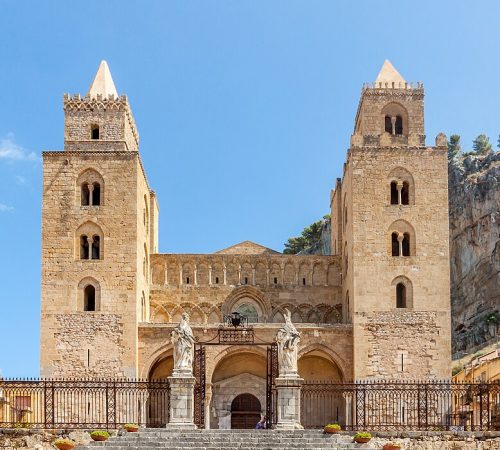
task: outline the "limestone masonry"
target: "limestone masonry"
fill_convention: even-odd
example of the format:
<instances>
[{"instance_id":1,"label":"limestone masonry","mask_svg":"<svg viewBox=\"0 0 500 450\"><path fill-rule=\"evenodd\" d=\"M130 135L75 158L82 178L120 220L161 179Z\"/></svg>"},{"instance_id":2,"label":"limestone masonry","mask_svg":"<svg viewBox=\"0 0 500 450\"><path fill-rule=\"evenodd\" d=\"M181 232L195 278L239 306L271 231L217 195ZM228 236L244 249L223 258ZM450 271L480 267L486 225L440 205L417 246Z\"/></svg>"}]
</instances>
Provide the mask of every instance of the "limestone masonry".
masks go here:
<instances>
[{"instance_id":1,"label":"limestone masonry","mask_svg":"<svg viewBox=\"0 0 500 450\"><path fill-rule=\"evenodd\" d=\"M224 315L237 311L247 317L259 342L272 342L287 307L292 313L292 319L301 333L298 374L306 380L437 379L450 378L450 288L447 138L440 133L433 148L425 145L423 86L410 84L386 60L376 81L363 87L342 177L331 192L331 255L286 255L247 241L212 254L158 254L158 201L148 182L139 154L139 137L127 97L118 95L106 63L102 62L87 96L64 96L65 131L64 150L43 152L41 351L41 376L46 377L120 377L163 378L171 375L173 365L170 332L186 311L196 337L203 342L215 337ZM241 394L251 394L265 406L266 347L240 345L206 347L207 412L211 428L228 428L232 401Z\"/></svg>"}]
</instances>

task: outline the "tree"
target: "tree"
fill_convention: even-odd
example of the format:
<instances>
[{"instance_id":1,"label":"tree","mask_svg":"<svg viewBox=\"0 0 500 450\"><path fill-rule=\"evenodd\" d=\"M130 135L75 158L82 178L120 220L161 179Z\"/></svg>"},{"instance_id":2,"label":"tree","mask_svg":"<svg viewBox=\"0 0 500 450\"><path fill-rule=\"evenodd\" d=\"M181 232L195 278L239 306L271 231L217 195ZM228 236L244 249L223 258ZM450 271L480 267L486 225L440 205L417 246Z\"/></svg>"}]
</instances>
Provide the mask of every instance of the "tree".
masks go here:
<instances>
[{"instance_id":1,"label":"tree","mask_svg":"<svg viewBox=\"0 0 500 450\"><path fill-rule=\"evenodd\" d=\"M285 254L296 254L305 249L310 247L320 240L322 231L324 225L324 221L329 219L330 215L326 215L323 220L320 220L303 229L301 236L289 238L287 242L284 244L285 248L283 252Z\"/></svg>"},{"instance_id":2,"label":"tree","mask_svg":"<svg viewBox=\"0 0 500 450\"><path fill-rule=\"evenodd\" d=\"M498 137L497 143L497 147L500 148L500 134Z\"/></svg>"},{"instance_id":3,"label":"tree","mask_svg":"<svg viewBox=\"0 0 500 450\"><path fill-rule=\"evenodd\" d=\"M460 153L461 153L460 135L453 134L452 136L451 134L448 144L448 159L451 159Z\"/></svg>"},{"instance_id":4,"label":"tree","mask_svg":"<svg viewBox=\"0 0 500 450\"><path fill-rule=\"evenodd\" d=\"M484 155L491 152L492 150L492 144L491 144L489 139L486 135L482 134L480 134L474 139L473 144L473 150L475 154L480 155Z\"/></svg>"}]
</instances>

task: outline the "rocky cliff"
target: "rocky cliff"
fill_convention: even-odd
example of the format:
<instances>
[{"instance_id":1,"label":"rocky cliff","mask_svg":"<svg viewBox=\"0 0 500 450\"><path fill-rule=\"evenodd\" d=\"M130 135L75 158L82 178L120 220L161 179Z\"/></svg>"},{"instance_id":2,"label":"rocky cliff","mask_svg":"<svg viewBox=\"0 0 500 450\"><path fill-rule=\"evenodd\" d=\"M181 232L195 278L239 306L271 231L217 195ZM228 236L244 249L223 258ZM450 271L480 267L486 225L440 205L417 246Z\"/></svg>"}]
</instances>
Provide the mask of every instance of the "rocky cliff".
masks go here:
<instances>
[{"instance_id":1,"label":"rocky cliff","mask_svg":"<svg viewBox=\"0 0 500 450\"><path fill-rule=\"evenodd\" d=\"M451 159L449 166L450 243L452 322L452 331L453 353L460 357L460 352L471 352L495 340L500 317L499 311L500 303L500 242L499 238L500 210L500 152L492 152L485 156L471 155L465 156L459 155Z\"/></svg>"}]
</instances>

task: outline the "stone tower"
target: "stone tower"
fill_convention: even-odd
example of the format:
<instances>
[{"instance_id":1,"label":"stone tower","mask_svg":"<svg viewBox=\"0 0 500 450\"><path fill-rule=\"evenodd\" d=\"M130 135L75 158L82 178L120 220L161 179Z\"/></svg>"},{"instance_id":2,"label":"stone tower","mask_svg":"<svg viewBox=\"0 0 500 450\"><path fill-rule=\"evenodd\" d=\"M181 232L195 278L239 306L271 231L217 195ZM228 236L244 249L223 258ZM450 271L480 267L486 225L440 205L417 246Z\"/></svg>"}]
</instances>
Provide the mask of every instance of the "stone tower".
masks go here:
<instances>
[{"instance_id":1,"label":"stone tower","mask_svg":"<svg viewBox=\"0 0 500 450\"><path fill-rule=\"evenodd\" d=\"M450 378L450 300L448 231L447 138L441 134L437 137L435 147L425 147L424 116L424 90L420 82L415 86L406 82L389 61L385 61L375 83L363 87L342 180L338 180L331 197L333 253L342 257L343 277L342 290L344 319L353 324L354 350L354 377L358 379L383 378Z\"/></svg>"},{"instance_id":2,"label":"stone tower","mask_svg":"<svg viewBox=\"0 0 500 450\"><path fill-rule=\"evenodd\" d=\"M82 377L136 377L138 362L138 323L147 321L149 316L149 254L157 251L157 228L158 211L155 194L149 187L138 151L139 137L127 98L118 95L107 64L103 60L86 97L64 95L64 150L43 152L42 261L41 314L41 375L45 377L67 376Z\"/></svg>"}]
</instances>

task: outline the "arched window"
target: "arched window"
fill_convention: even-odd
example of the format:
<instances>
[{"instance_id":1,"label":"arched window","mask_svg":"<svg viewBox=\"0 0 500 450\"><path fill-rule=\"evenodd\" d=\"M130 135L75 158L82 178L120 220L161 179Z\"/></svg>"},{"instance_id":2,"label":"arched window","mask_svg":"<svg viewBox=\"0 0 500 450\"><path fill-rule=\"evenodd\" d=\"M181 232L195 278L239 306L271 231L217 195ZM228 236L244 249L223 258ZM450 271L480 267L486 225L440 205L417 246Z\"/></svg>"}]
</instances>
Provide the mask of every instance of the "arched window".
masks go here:
<instances>
[{"instance_id":1,"label":"arched window","mask_svg":"<svg viewBox=\"0 0 500 450\"><path fill-rule=\"evenodd\" d=\"M84 260L89 259L89 247L88 238L86 235L82 235L81 237L80 235L80 259Z\"/></svg>"},{"instance_id":2,"label":"arched window","mask_svg":"<svg viewBox=\"0 0 500 450\"><path fill-rule=\"evenodd\" d=\"M92 126L91 124L91 139L94 140L98 140L100 137L99 127L97 124L93 124Z\"/></svg>"},{"instance_id":3,"label":"arched window","mask_svg":"<svg viewBox=\"0 0 500 450\"><path fill-rule=\"evenodd\" d=\"M398 234L397 232L393 232L391 236L392 250L392 256L399 256L399 247Z\"/></svg>"},{"instance_id":4,"label":"arched window","mask_svg":"<svg viewBox=\"0 0 500 450\"><path fill-rule=\"evenodd\" d=\"M402 248L402 256L410 256L410 234L408 233L403 233Z\"/></svg>"},{"instance_id":5,"label":"arched window","mask_svg":"<svg viewBox=\"0 0 500 450\"><path fill-rule=\"evenodd\" d=\"M390 184L390 203L391 205L395 205L399 204L399 195L397 187L397 183L396 181L392 181Z\"/></svg>"},{"instance_id":6,"label":"arched window","mask_svg":"<svg viewBox=\"0 0 500 450\"><path fill-rule=\"evenodd\" d=\"M258 323L259 321L258 313L255 307L255 306L250 303L240 303L235 310L237 312L247 317L249 323Z\"/></svg>"},{"instance_id":7,"label":"arched window","mask_svg":"<svg viewBox=\"0 0 500 450\"><path fill-rule=\"evenodd\" d=\"M88 206L90 203L90 192L88 183L83 183L81 186L81 205L84 206Z\"/></svg>"},{"instance_id":8,"label":"arched window","mask_svg":"<svg viewBox=\"0 0 500 450\"><path fill-rule=\"evenodd\" d=\"M84 311L96 311L96 291L94 286L89 284L84 289Z\"/></svg>"},{"instance_id":9,"label":"arched window","mask_svg":"<svg viewBox=\"0 0 500 450\"><path fill-rule=\"evenodd\" d=\"M416 241L415 232L410 223L400 219L391 224L388 231L388 245L387 250L389 255L394 256L416 256Z\"/></svg>"},{"instance_id":10,"label":"arched window","mask_svg":"<svg viewBox=\"0 0 500 450\"><path fill-rule=\"evenodd\" d=\"M393 308L400 308L413 309L413 289L411 281L407 277L403 276L398 276L392 281L391 285L393 286L392 295L392 302Z\"/></svg>"},{"instance_id":11,"label":"arched window","mask_svg":"<svg viewBox=\"0 0 500 450\"><path fill-rule=\"evenodd\" d=\"M401 204L405 205L409 205L409 183L405 181L404 181L402 186L401 195ZM392 196L392 192L391 190L391 194Z\"/></svg>"},{"instance_id":12,"label":"arched window","mask_svg":"<svg viewBox=\"0 0 500 450\"><path fill-rule=\"evenodd\" d=\"M92 205L95 206L99 206L100 204L100 185L98 182L94 182L92 186L93 186L92 195Z\"/></svg>"},{"instance_id":13,"label":"arched window","mask_svg":"<svg viewBox=\"0 0 500 450\"><path fill-rule=\"evenodd\" d=\"M103 259L103 233L101 228L94 222L88 221L81 225L75 232L75 259L86 260L96 260Z\"/></svg>"},{"instance_id":14,"label":"arched window","mask_svg":"<svg viewBox=\"0 0 500 450\"><path fill-rule=\"evenodd\" d=\"M399 308L405 308L407 307L406 296L406 286L401 282L400 282L396 284L396 307Z\"/></svg>"},{"instance_id":15,"label":"arched window","mask_svg":"<svg viewBox=\"0 0 500 450\"><path fill-rule=\"evenodd\" d=\"M399 115L396 116L395 125L395 135L402 135L403 133L403 120L401 116Z\"/></svg>"},{"instance_id":16,"label":"arched window","mask_svg":"<svg viewBox=\"0 0 500 450\"><path fill-rule=\"evenodd\" d=\"M102 199L103 191L104 181L101 175L93 169L88 168L78 176L77 183L78 190L80 197L77 201L82 206L99 206L103 204L103 197Z\"/></svg>"},{"instance_id":17,"label":"arched window","mask_svg":"<svg viewBox=\"0 0 500 450\"><path fill-rule=\"evenodd\" d=\"M392 125L391 116L386 115L385 118L384 125L385 123L385 132L392 134Z\"/></svg>"},{"instance_id":18,"label":"arched window","mask_svg":"<svg viewBox=\"0 0 500 450\"><path fill-rule=\"evenodd\" d=\"M100 238L98 235L94 235L92 239L92 259L100 259Z\"/></svg>"}]
</instances>

